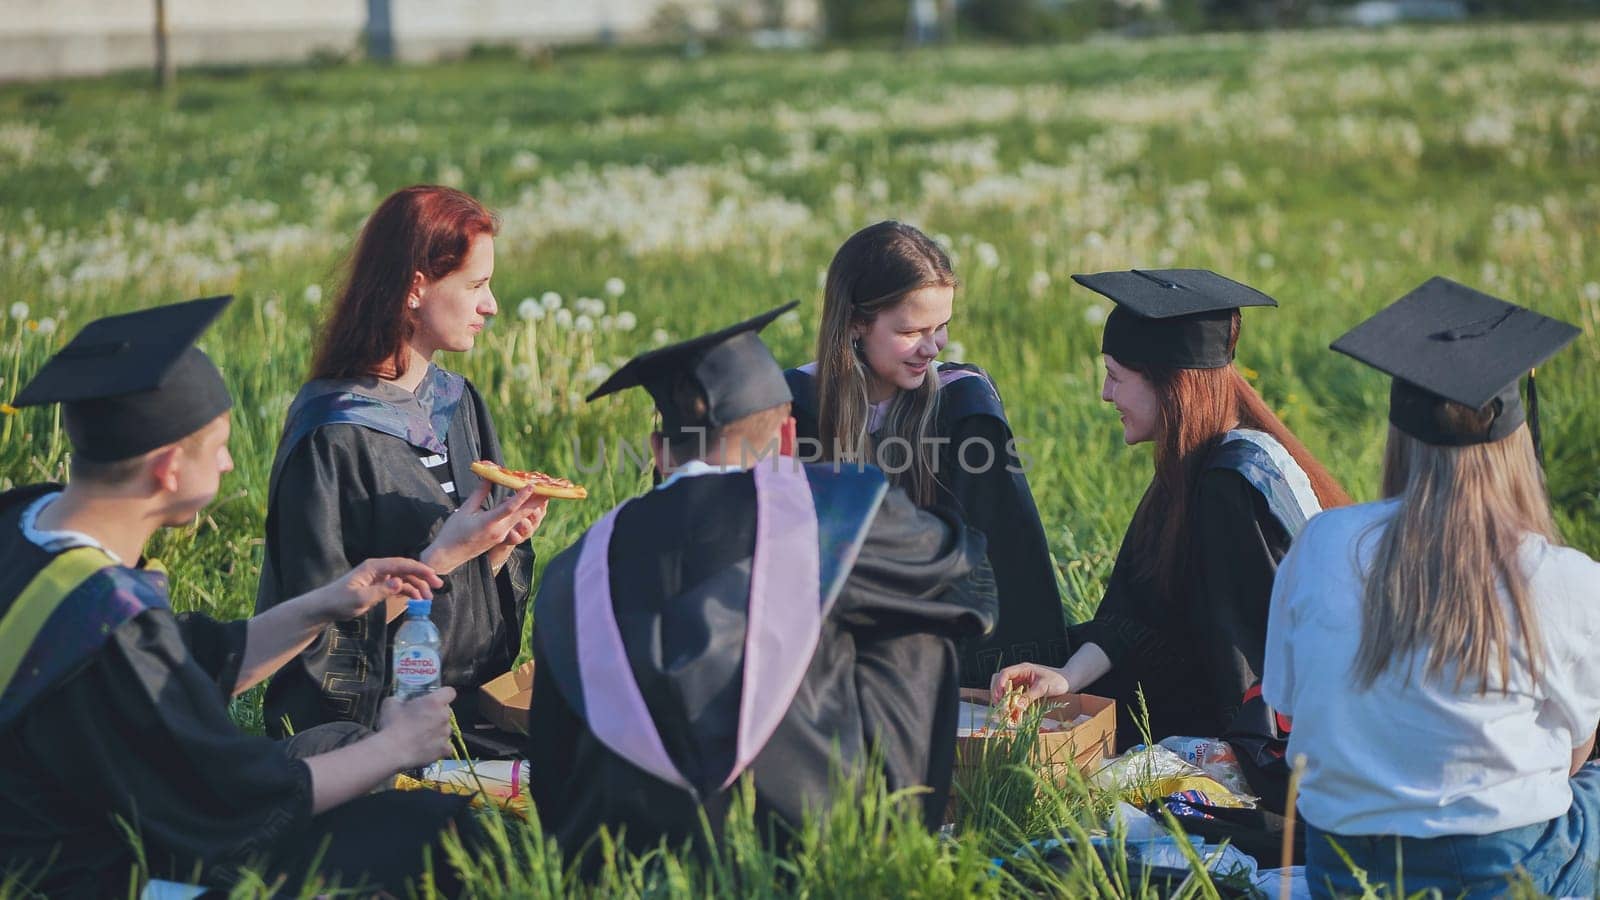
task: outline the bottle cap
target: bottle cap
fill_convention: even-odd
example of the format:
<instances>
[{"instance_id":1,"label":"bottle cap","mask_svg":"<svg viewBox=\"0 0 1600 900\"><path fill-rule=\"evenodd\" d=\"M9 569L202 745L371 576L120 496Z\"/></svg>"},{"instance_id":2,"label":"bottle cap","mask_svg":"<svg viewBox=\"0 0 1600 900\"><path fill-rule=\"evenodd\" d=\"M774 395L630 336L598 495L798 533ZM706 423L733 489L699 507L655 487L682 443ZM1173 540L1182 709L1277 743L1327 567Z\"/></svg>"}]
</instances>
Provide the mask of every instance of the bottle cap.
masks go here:
<instances>
[{"instance_id":1,"label":"bottle cap","mask_svg":"<svg viewBox=\"0 0 1600 900\"><path fill-rule=\"evenodd\" d=\"M426 598L415 598L407 600L407 611L409 616L416 617L426 617L430 615L431 611L431 600Z\"/></svg>"}]
</instances>

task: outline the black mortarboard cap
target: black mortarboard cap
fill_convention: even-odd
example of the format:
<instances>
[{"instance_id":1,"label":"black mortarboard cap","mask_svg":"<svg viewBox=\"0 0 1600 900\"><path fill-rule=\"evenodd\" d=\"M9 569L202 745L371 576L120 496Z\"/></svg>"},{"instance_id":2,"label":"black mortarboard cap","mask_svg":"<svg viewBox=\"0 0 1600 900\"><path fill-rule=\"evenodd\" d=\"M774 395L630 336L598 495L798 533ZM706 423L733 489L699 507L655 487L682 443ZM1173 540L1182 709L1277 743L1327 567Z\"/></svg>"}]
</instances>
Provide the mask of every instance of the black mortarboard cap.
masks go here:
<instances>
[{"instance_id":1,"label":"black mortarboard cap","mask_svg":"<svg viewBox=\"0 0 1600 900\"><path fill-rule=\"evenodd\" d=\"M1499 441L1525 421L1525 411L1518 392L1520 377L1556 353L1580 333L1580 329L1437 275L1337 339L1330 347L1393 376L1389 419L1398 429L1428 444L1458 446ZM1445 414L1447 402L1494 413L1481 429L1465 430ZM1530 425L1537 443L1536 396L1530 382Z\"/></svg>"},{"instance_id":2,"label":"black mortarboard cap","mask_svg":"<svg viewBox=\"0 0 1600 900\"><path fill-rule=\"evenodd\" d=\"M635 386L642 386L649 392L662 416L662 432L670 437L681 436L686 428L717 428L749 415L793 400L782 370L757 332L799 303L795 301L715 332L641 354L625 364L587 396L589 401ZM693 409L679 408L683 395L697 393L704 399L704 415L696 415ZM679 390L686 382L697 390L686 392Z\"/></svg>"},{"instance_id":3,"label":"black mortarboard cap","mask_svg":"<svg viewBox=\"0 0 1600 900\"><path fill-rule=\"evenodd\" d=\"M63 423L76 454L92 462L115 462L140 455L193 434L233 405L217 366L193 344L231 301L231 295L189 301L93 320L46 363L12 402L17 408L54 403L63 403Z\"/></svg>"},{"instance_id":4,"label":"black mortarboard cap","mask_svg":"<svg viewBox=\"0 0 1600 900\"><path fill-rule=\"evenodd\" d=\"M1249 306L1277 306L1276 301L1260 291L1205 269L1134 270L1072 275L1074 281L1113 300L1116 305L1105 324L1101 351L1124 363L1150 364L1180 368L1211 369L1228 365L1234 359L1229 344L1232 314L1236 309Z\"/></svg>"}]
</instances>

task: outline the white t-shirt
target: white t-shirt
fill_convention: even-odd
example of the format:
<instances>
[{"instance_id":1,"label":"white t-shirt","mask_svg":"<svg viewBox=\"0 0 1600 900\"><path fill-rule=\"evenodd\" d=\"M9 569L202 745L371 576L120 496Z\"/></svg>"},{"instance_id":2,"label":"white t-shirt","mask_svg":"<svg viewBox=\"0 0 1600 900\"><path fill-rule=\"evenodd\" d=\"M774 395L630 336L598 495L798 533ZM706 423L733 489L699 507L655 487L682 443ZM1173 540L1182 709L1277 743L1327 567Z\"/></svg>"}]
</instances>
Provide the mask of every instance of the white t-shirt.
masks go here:
<instances>
[{"instance_id":1,"label":"white t-shirt","mask_svg":"<svg viewBox=\"0 0 1600 900\"><path fill-rule=\"evenodd\" d=\"M1392 666L1366 691L1356 689L1353 669L1360 638L1363 576L1386 522L1396 511L1398 500L1328 510L1308 523L1279 567L1272 596L1263 673L1263 696L1272 707L1293 719L1289 758L1304 753L1308 764L1300 788L1299 808L1307 821L1326 831L1349 835L1385 834L1418 837L1488 833L1549 820L1566 812L1572 802L1568 779L1572 750L1595 733L1600 707L1600 567L1583 553L1530 536L1520 549L1546 649L1544 679L1534 684L1518 641L1513 644L1510 692L1502 694L1492 676L1490 693L1477 695L1475 678L1454 689L1454 672L1447 667L1443 678L1425 679L1426 650Z\"/></svg>"}]
</instances>

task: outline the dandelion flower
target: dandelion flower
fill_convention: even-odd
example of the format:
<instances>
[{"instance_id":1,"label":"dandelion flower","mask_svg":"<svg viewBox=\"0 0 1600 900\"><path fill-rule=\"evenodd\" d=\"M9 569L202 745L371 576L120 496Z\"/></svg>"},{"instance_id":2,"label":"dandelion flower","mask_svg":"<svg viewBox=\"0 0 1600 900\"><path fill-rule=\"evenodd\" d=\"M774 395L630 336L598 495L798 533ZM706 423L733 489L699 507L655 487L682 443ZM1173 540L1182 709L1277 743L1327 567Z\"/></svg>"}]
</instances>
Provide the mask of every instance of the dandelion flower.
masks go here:
<instances>
[{"instance_id":1,"label":"dandelion flower","mask_svg":"<svg viewBox=\"0 0 1600 900\"><path fill-rule=\"evenodd\" d=\"M1092 304L1085 309L1084 314L1085 321L1092 326L1099 326L1104 323L1109 312L1103 304Z\"/></svg>"},{"instance_id":2,"label":"dandelion flower","mask_svg":"<svg viewBox=\"0 0 1600 900\"><path fill-rule=\"evenodd\" d=\"M581 314L573 321L573 326L576 331L582 333L588 333L595 330L595 322L588 314Z\"/></svg>"},{"instance_id":3,"label":"dandelion flower","mask_svg":"<svg viewBox=\"0 0 1600 900\"><path fill-rule=\"evenodd\" d=\"M321 285L313 283L306 286L304 290L303 296L306 303L314 306L320 303L323 297L323 293Z\"/></svg>"},{"instance_id":4,"label":"dandelion flower","mask_svg":"<svg viewBox=\"0 0 1600 900\"><path fill-rule=\"evenodd\" d=\"M600 317L599 324L599 329L603 332L609 332L614 330L616 320L614 316L608 315Z\"/></svg>"},{"instance_id":5,"label":"dandelion flower","mask_svg":"<svg viewBox=\"0 0 1600 900\"><path fill-rule=\"evenodd\" d=\"M269 298L263 305L263 312L268 319L279 319L282 315L279 305L276 298Z\"/></svg>"},{"instance_id":6,"label":"dandelion flower","mask_svg":"<svg viewBox=\"0 0 1600 900\"><path fill-rule=\"evenodd\" d=\"M1259 254L1256 261L1258 268L1265 269L1272 269L1275 265L1275 259L1273 255L1269 253L1264 252Z\"/></svg>"},{"instance_id":7,"label":"dandelion flower","mask_svg":"<svg viewBox=\"0 0 1600 900\"><path fill-rule=\"evenodd\" d=\"M611 277L606 280L604 287L605 293L614 298L620 297L624 292L626 287L623 279L616 277Z\"/></svg>"},{"instance_id":8,"label":"dandelion flower","mask_svg":"<svg viewBox=\"0 0 1600 900\"><path fill-rule=\"evenodd\" d=\"M670 334L665 329L657 328L652 333L652 341L655 345L659 346L667 344L671 339Z\"/></svg>"},{"instance_id":9,"label":"dandelion flower","mask_svg":"<svg viewBox=\"0 0 1600 900\"><path fill-rule=\"evenodd\" d=\"M524 299L518 304L517 311L518 317L524 321L535 321L543 317L544 309L535 298L529 297Z\"/></svg>"},{"instance_id":10,"label":"dandelion flower","mask_svg":"<svg viewBox=\"0 0 1600 900\"><path fill-rule=\"evenodd\" d=\"M588 382L593 383L598 383L606 379L609 375L611 370L607 367L603 365L596 365L591 367L583 373L583 379Z\"/></svg>"},{"instance_id":11,"label":"dandelion flower","mask_svg":"<svg viewBox=\"0 0 1600 900\"><path fill-rule=\"evenodd\" d=\"M573 322L573 316L570 310L563 308L558 308L554 314L554 318L556 325L562 328L569 327Z\"/></svg>"},{"instance_id":12,"label":"dandelion flower","mask_svg":"<svg viewBox=\"0 0 1600 900\"><path fill-rule=\"evenodd\" d=\"M798 310L789 310L778 317L777 322L780 326L786 327L798 326L802 320Z\"/></svg>"},{"instance_id":13,"label":"dandelion flower","mask_svg":"<svg viewBox=\"0 0 1600 900\"><path fill-rule=\"evenodd\" d=\"M554 311L562 308L563 304L562 298L560 294L554 291L545 291L540 299L541 305L548 311Z\"/></svg>"},{"instance_id":14,"label":"dandelion flower","mask_svg":"<svg viewBox=\"0 0 1600 900\"><path fill-rule=\"evenodd\" d=\"M531 381L533 374L533 370L531 365L527 363L519 363L513 367L512 375L515 381L522 382L526 382Z\"/></svg>"},{"instance_id":15,"label":"dandelion flower","mask_svg":"<svg viewBox=\"0 0 1600 900\"><path fill-rule=\"evenodd\" d=\"M1600 282L1587 282L1583 289L1583 294L1586 300L1590 302L1600 303Z\"/></svg>"},{"instance_id":16,"label":"dandelion flower","mask_svg":"<svg viewBox=\"0 0 1600 900\"><path fill-rule=\"evenodd\" d=\"M975 255L980 265L985 268L994 268L999 265L1000 259L997 249L989 242L979 242L974 249Z\"/></svg>"},{"instance_id":17,"label":"dandelion flower","mask_svg":"<svg viewBox=\"0 0 1600 900\"><path fill-rule=\"evenodd\" d=\"M37 332L43 335L49 335L55 332L57 326L56 319L49 317L43 317L37 324Z\"/></svg>"},{"instance_id":18,"label":"dandelion flower","mask_svg":"<svg viewBox=\"0 0 1600 900\"><path fill-rule=\"evenodd\" d=\"M1049 288L1051 284L1051 279L1048 273L1042 270L1039 270L1034 272L1030 278L1028 288L1031 295L1036 298L1043 296Z\"/></svg>"},{"instance_id":19,"label":"dandelion flower","mask_svg":"<svg viewBox=\"0 0 1600 900\"><path fill-rule=\"evenodd\" d=\"M622 311L616 317L616 329L623 332L631 332L637 325L637 318L634 313L627 311Z\"/></svg>"},{"instance_id":20,"label":"dandelion flower","mask_svg":"<svg viewBox=\"0 0 1600 900\"><path fill-rule=\"evenodd\" d=\"M26 303L19 301L12 304L9 311L12 319L20 321L27 319L29 312L29 308Z\"/></svg>"}]
</instances>

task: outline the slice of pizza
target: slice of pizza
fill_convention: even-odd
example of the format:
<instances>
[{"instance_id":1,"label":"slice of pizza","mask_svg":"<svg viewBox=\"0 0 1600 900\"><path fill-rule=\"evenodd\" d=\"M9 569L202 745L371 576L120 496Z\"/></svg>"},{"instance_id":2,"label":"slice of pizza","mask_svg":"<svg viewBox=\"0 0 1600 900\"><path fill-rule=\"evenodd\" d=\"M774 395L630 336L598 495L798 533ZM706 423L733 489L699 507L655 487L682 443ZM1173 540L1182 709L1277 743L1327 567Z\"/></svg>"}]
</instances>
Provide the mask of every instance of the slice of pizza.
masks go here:
<instances>
[{"instance_id":1,"label":"slice of pizza","mask_svg":"<svg viewBox=\"0 0 1600 900\"><path fill-rule=\"evenodd\" d=\"M516 490L532 485L534 494L559 499L586 499L587 489L568 480L536 471L513 470L489 460L481 460L471 464L471 471L478 476L495 484Z\"/></svg>"},{"instance_id":2,"label":"slice of pizza","mask_svg":"<svg viewBox=\"0 0 1600 900\"><path fill-rule=\"evenodd\" d=\"M1001 711L1005 722L1010 726L1014 727L1020 724L1027 707L1026 692L1026 687L1019 683L1014 682L1009 687L1003 698Z\"/></svg>"}]
</instances>

